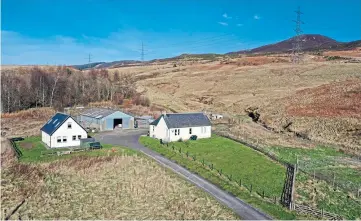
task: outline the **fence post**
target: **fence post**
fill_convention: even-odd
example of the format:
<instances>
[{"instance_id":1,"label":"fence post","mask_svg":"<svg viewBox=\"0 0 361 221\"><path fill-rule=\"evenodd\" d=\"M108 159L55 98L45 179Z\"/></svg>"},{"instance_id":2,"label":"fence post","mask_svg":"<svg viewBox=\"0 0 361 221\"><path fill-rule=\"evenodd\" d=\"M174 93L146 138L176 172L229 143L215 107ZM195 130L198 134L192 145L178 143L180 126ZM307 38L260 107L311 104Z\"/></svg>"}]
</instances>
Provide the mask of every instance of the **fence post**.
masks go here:
<instances>
[{"instance_id":1,"label":"fence post","mask_svg":"<svg viewBox=\"0 0 361 221\"><path fill-rule=\"evenodd\" d=\"M325 217L324 216L324 211L322 207L321 209L321 218Z\"/></svg>"},{"instance_id":2,"label":"fence post","mask_svg":"<svg viewBox=\"0 0 361 221\"><path fill-rule=\"evenodd\" d=\"M187 150L186 155L188 159L189 156L189 152Z\"/></svg>"},{"instance_id":3,"label":"fence post","mask_svg":"<svg viewBox=\"0 0 361 221\"><path fill-rule=\"evenodd\" d=\"M262 193L262 199L263 197L264 199L265 195L264 189Z\"/></svg>"},{"instance_id":4,"label":"fence post","mask_svg":"<svg viewBox=\"0 0 361 221\"><path fill-rule=\"evenodd\" d=\"M181 153L181 148L179 148L179 153Z\"/></svg>"},{"instance_id":5,"label":"fence post","mask_svg":"<svg viewBox=\"0 0 361 221\"><path fill-rule=\"evenodd\" d=\"M313 179L315 179L315 170L313 170Z\"/></svg>"},{"instance_id":6,"label":"fence post","mask_svg":"<svg viewBox=\"0 0 361 221\"><path fill-rule=\"evenodd\" d=\"M335 173L333 173L333 188L335 185Z\"/></svg>"},{"instance_id":7,"label":"fence post","mask_svg":"<svg viewBox=\"0 0 361 221\"><path fill-rule=\"evenodd\" d=\"M277 197L275 195L274 200L275 205L277 202Z\"/></svg>"},{"instance_id":8,"label":"fence post","mask_svg":"<svg viewBox=\"0 0 361 221\"><path fill-rule=\"evenodd\" d=\"M250 186L250 193L252 193L252 183Z\"/></svg>"},{"instance_id":9,"label":"fence post","mask_svg":"<svg viewBox=\"0 0 361 221\"><path fill-rule=\"evenodd\" d=\"M240 178L239 183L239 185L242 186L242 180Z\"/></svg>"}]
</instances>

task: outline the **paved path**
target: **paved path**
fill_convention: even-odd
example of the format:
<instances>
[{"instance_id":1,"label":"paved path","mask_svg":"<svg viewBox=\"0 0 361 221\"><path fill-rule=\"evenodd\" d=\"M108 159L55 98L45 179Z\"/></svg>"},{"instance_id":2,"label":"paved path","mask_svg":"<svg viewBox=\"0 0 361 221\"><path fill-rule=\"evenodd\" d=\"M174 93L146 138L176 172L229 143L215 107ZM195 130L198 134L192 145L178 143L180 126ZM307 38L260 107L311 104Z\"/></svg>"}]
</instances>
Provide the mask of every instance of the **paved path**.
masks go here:
<instances>
[{"instance_id":1,"label":"paved path","mask_svg":"<svg viewBox=\"0 0 361 221\"><path fill-rule=\"evenodd\" d=\"M224 191L209 182L203 178L189 171L183 167L170 160L159 154L145 147L138 142L140 135L147 133L147 130L130 130L128 131L118 131L102 133L96 135L95 138L99 141L103 143L126 146L137 150L142 152L155 160L160 164L172 170L178 174L202 189L207 192L214 197L220 202L230 208L243 219L252 220L268 220L272 218L259 211L248 204Z\"/></svg>"}]
</instances>

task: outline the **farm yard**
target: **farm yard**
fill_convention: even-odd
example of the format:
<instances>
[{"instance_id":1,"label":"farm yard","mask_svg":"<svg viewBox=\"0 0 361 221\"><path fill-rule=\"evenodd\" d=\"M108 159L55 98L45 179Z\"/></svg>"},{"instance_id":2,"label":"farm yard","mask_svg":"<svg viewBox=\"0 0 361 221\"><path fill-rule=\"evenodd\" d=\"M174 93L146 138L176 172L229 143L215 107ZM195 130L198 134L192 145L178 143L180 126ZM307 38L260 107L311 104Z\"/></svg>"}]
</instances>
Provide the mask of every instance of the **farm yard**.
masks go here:
<instances>
[{"instance_id":1,"label":"farm yard","mask_svg":"<svg viewBox=\"0 0 361 221\"><path fill-rule=\"evenodd\" d=\"M32 137L18 143L25 157L18 162L14 161L9 150L2 154L2 180L1 184L2 194L2 209L1 218L16 219L134 219L238 219L232 212L221 205L212 198L194 186L135 151L130 150L124 147L115 147L111 145L104 145L104 149L96 150L40 160L38 156L41 149L38 137ZM14 210L19 205L18 210Z\"/></svg>"}]
</instances>

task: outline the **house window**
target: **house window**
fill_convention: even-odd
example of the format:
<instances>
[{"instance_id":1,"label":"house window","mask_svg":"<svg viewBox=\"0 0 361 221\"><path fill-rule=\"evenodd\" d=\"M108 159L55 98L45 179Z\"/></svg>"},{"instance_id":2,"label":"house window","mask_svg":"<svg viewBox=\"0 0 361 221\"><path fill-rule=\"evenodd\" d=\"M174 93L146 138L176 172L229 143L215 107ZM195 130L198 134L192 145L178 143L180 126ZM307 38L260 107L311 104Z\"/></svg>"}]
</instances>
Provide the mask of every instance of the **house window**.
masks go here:
<instances>
[{"instance_id":1,"label":"house window","mask_svg":"<svg viewBox=\"0 0 361 221\"><path fill-rule=\"evenodd\" d=\"M57 137L57 143L60 143L61 141L61 137L59 137L61 136Z\"/></svg>"},{"instance_id":2,"label":"house window","mask_svg":"<svg viewBox=\"0 0 361 221\"><path fill-rule=\"evenodd\" d=\"M71 129L72 127L71 122L68 122L68 129Z\"/></svg>"},{"instance_id":3,"label":"house window","mask_svg":"<svg viewBox=\"0 0 361 221\"><path fill-rule=\"evenodd\" d=\"M189 134L192 134L192 128L189 128Z\"/></svg>"},{"instance_id":4,"label":"house window","mask_svg":"<svg viewBox=\"0 0 361 221\"><path fill-rule=\"evenodd\" d=\"M80 140L81 139L81 135L78 135L78 139Z\"/></svg>"},{"instance_id":5,"label":"house window","mask_svg":"<svg viewBox=\"0 0 361 221\"><path fill-rule=\"evenodd\" d=\"M65 136L63 136L63 142L67 142L67 137Z\"/></svg>"},{"instance_id":6,"label":"house window","mask_svg":"<svg viewBox=\"0 0 361 221\"><path fill-rule=\"evenodd\" d=\"M180 133L180 129L175 129L175 136L179 135Z\"/></svg>"},{"instance_id":7,"label":"house window","mask_svg":"<svg viewBox=\"0 0 361 221\"><path fill-rule=\"evenodd\" d=\"M72 136L72 140L75 141L76 140L76 136L74 136L76 135Z\"/></svg>"}]
</instances>

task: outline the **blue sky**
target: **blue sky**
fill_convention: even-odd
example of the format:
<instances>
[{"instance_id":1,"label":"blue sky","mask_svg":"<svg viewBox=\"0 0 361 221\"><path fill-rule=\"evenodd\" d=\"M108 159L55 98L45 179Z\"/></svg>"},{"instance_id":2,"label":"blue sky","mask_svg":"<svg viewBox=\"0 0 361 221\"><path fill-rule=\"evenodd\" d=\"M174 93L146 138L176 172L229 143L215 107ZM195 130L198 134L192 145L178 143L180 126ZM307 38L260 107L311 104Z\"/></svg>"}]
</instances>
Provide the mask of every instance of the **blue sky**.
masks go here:
<instances>
[{"instance_id":1,"label":"blue sky","mask_svg":"<svg viewBox=\"0 0 361 221\"><path fill-rule=\"evenodd\" d=\"M92 61L108 61L134 59L139 60L142 40L144 42L145 60L175 56L184 53L224 53L237 50L248 49L286 39L294 35L294 25L292 21L296 18L295 11L299 5L303 11L302 20L306 23L302 26L304 33L325 35L340 41L348 41L361 39L361 0L355 0L176 0L30 0L2 0L1 14L2 18L1 35L2 56L1 60L3 64L78 64L87 63L88 54L92 53Z\"/></svg>"}]
</instances>

